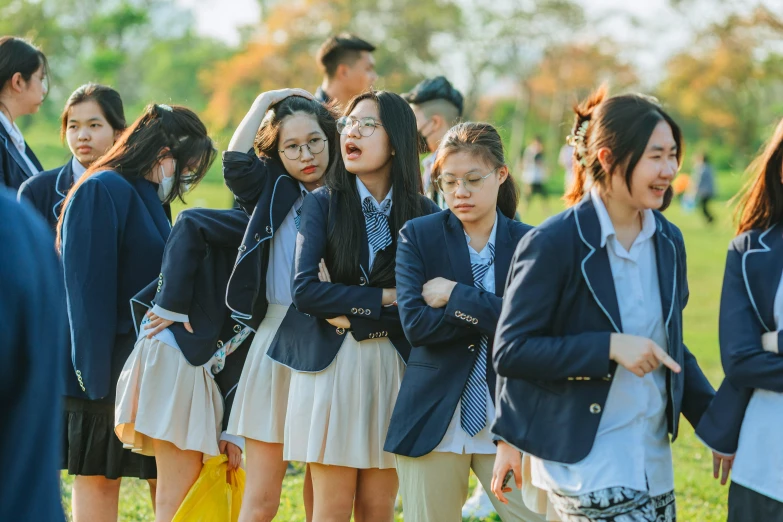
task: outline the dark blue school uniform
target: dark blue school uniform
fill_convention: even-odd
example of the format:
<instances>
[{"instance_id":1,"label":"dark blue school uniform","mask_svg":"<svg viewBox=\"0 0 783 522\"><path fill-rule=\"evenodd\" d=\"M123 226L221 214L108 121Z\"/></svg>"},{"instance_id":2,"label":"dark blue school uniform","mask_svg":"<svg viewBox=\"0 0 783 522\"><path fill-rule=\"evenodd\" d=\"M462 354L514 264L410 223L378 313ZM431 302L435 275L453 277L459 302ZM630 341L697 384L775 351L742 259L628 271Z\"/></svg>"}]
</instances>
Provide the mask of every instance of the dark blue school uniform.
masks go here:
<instances>
[{"instance_id":1,"label":"dark blue school uniform","mask_svg":"<svg viewBox=\"0 0 783 522\"><path fill-rule=\"evenodd\" d=\"M542 459L568 464L579 462L590 454L616 368L609 356L610 334L623 331L607 249L600 245L601 227L591 198L586 198L576 206L551 218L524 237L517 248L509 275L504 304L495 339L492 361L498 376L496 401L498 406L493 432L522 450ZM661 299L669 354L683 369L678 375L667 370L668 431L676 440L680 413L695 427L715 393L682 339L682 311L688 299L684 243L680 231L658 212L654 212L657 228L654 239Z\"/></svg>"},{"instance_id":2,"label":"dark blue school uniform","mask_svg":"<svg viewBox=\"0 0 783 522\"><path fill-rule=\"evenodd\" d=\"M68 192L74 184L72 160L69 160L66 164L58 168L40 173L24 181L18 189L18 200L24 198L30 202L47 222L55 231L62 208L62 204Z\"/></svg>"},{"instance_id":3,"label":"dark blue school uniform","mask_svg":"<svg viewBox=\"0 0 783 522\"><path fill-rule=\"evenodd\" d=\"M382 306L382 289L369 286L371 269L369 265L369 247L366 234L361 234L360 269L362 274L356 284L328 283L321 282L318 277L320 259L326 257L327 239L329 228L329 215L337 205L340 194L331 192L324 186L305 197L302 210L300 231L294 263L292 290L293 304L301 314L295 321L287 315L280 327L268 353L271 358L297 371L308 372L320 372L329 366L339 351L347 331L330 325L325 319L346 315L351 323L350 333L356 341L378 338L389 338L405 362L410 352L410 345L403 333L397 306ZM422 195L418 197L422 215L441 211L432 201ZM395 248L396 238L392 237L391 248Z\"/></svg>"},{"instance_id":4,"label":"dark blue school uniform","mask_svg":"<svg viewBox=\"0 0 783 522\"><path fill-rule=\"evenodd\" d=\"M183 355L192 366L205 365L217 350L243 329L243 325L231 318L232 311L225 304L226 289L248 221L248 216L240 209L225 210L195 208L181 211L166 244L160 276L133 298L132 304L135 326L138 327L145 313L155 305L173 313L186 315L195 333L188 333L179 321L169 327ZM224 430L229 416L234 393L253 337L252 333L236 351L227 356L224 369L214 376L224 398Z\"/></svg>"},{"instance_id":5,"label":"dark blue school uniform","mask_svg":"<svg viewBox=\"0 0 783 522\"><path fill-rule=\"evenodd\" d=\"M0 425L0 458L6 478L0 486L0 521L64 521L57 470L61 448L57 440L61 427L61 416L50 414L61 410L61 388L58 384L65 360L64 353L67 335L67 324L59 263L53 248L53 237L43 221L28 205L20 205L15 201L13 192L0 187L0 243L8 254L0 265L0 351L3 363L0 367L0 398L3 404L3 419Z\"/></svg>"},{"instance_id":6,"label":"dark blue school uniform","mask_svg":"<svg viewBox=\"0 0 783 522\"><path fill-rule=\"evenodd\" d=\"M725 377L714 400L697 427L696 434L711 448L725 454L734 454L737 450L743 417L755 388L783 393L783 356L764 351L761 345L761 338L764 333L778 331L774 316L774 303L783 270L783 225L777 224L766 230L754 229L739 235L729 245L722 289L719 328L721 356ZM778 332L778 344L783 347L783 332Z\"/></svg>"},{"instance_id":7,"label":"dark blue school uniform","mask_svg":"<svg viewBox=\"0 0 783 522\"><path fill-rule=\"evenodd\" d=\"M401 230L397 248L396 274L399 309L405 335L413 346L386 437L385 451L411 457L426 455L438 446L447 430L463 392L476 359L481 336L489 336L486 379L491 398L495 400L495 374L490 361L492 342L500 313L506 277L517 242L533 227L510 219L498 212L494 258L495 293L483 291L474 286L470 257L462 224L450 210L408 221ZM436 309L427 305L421 294L425 282L440 276L457 283L445 307Z\"/></svg>"},{"instance_id":8,"label":"dark blue school uniform","mask_svg":"<svg viewBox=\"0 0 783 522\"><path fill-rule=\"evenodd\" d=\"M30 170L29 166L12 142L10 137L4 126L0 123L0 182L6 187L16 192L23 182L37 174ZM25 144L26 146L25 153L32 163L38 168L38 172L44 170L40 162L33 152L29 145Z\"/></svg>"}]
</instances>

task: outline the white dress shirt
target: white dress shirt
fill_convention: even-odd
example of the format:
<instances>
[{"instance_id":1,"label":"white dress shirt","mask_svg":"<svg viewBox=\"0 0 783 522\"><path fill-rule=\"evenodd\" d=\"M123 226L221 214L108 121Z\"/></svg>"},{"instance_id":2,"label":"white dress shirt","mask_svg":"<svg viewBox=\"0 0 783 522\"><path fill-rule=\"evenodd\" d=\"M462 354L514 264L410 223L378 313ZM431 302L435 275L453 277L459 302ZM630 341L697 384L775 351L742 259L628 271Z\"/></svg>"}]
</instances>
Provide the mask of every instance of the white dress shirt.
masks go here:
<instances>
[{"instance_id":1,"label":"white dress shirt","mask_svg":"<svg viewBox=\"0 0 783 522\"><path fill-rule=\"evenodd\" d=\"M652 496L662 495L674 489L672 458L667 431L666 408L667 403L666 370L663 366L641 378L618 365L608 396L592 450L585 459L575 464L563 464L531 457L532 482L536 487L564 495L575 496L613 487L625 487L648 492ZM651 339L667 351L668 346L662 309L653 236L657 229L652 211L646 210L643 214L642 229L628 252L617 240L614 227L598 192L594 188L590 193L601 227L601 246L606 247L613 277L623 333Z\"/></svg>"},{"instance_id":2,"label":"white dress shirt","mask_svg":"<svg viewBox=\"0 0 783 522\"><path fill-rule=\"evenodd\" d=\"M375 206L377 210L381 210L381 205L386 201L392 201L393 188L390 188L388 193L380 203L375 199L360 179L359 176L355 176L356 180L356 183L360 199L360 203L364 202L366 198L369 198ZM375 257L375 253L372 248L368 244L369 256L369 266L371 271ZM388 218L391 212L392 204L391 202L384 213ZM366 229L365 234L366 236Z\"/></svg>"},{"instance_id":3,"label":"white dress shirt","mask_svg":"<svg viewBox=\"0 0 783 522\"><path fill-rule=\"evenodd\" d=\"M79 180L82 175L86 172L87 168L82 165L76 158L74 155L71 162L72 170L73 175L72 175L74 183Z\"/></svg>"},{"instance_id":4,"label":"white dress shirt","mask_svg":"<svg viewBox=\"0 0 783 522\"><path fill-rule=\"evenodd\" d=\"M0 112L0 122L3 126L9 135L13 145L21 155L28 166L33 175L37 174L40 172L38 168L27 155L26 150L26 144L21 131L16 124L11 122L1 110Z\"/></svg>"},{"instance_id":5,"label":"white dress shirt","mask_svg":"<svg viewBox=\"0 0 783 522\"><path fill-rule=\"evenodd\" d=\"M755 389L746 410L741 429L738 448L732 471L732 481L745 487L779 502L783 502L783 448L775 441L783 428L783 393L759 389ZM783 277L775 294L774 307L774 316L778 332L783 328Z\"/></svg>"},{"instance_id":6,"label":"white dress shirt","mask_svg":"<svg viewBox=\"0 0 783 522\"><path fill-rule=\"evenodd\" d=\"M495 409L488 388L486 388L486 426L472 438L461 428L461 398L458 403L446 432L440 444L432 451L461 454L496 454L496 449L490 429L495 416ZM491 258L490 244L495 245L497 222L497 215L492 231L487 243L481 252L477 252L470 244L471 238L465 233L471 263L488 263ZM486 292L495 292L495 263L493 263L486 273L482 282Z\"/></svg>"},{"instance_id":7,"label":"white dress shirt","mask_svg":"<svg viewBox=\"0 0 783 522\"><path fill-rule=\"evenodd\" d=\"M270 244L270 260L266 275L266 298L270 304L288 306L292 304L291 286L292 270L294 262L294 254L298 230L295 223L296 210L301 208L304 198L303 194L308 192L300 181L299 186L300 195L292 206L289 212L275 232Z\"/></svg>"}]
</instances>

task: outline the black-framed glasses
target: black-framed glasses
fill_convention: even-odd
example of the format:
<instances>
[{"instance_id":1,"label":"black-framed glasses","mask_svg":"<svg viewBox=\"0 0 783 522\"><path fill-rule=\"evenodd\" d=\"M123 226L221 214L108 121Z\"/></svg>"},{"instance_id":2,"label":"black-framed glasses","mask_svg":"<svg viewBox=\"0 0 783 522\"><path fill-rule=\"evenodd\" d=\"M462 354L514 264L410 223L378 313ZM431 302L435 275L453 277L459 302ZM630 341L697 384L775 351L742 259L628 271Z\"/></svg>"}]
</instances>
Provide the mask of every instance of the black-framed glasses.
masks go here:
<instances>
[{"instance_id":1,"label":"black-framed glasses","mask_svg":"<svg viewBox=\"0 0 783 522\"><path fill-rule=\"evenodd\" d=\"M313 156L320 153L325 149L327 138L317 137L311 139L306 143L301 145L291 144L278 151L283 153L289 160L298 160L301 156L302 150L305 146Z\"/></svg>"},{"instance_id":2,"label":"black-framed glasses","mask_svg":"<svg viewBox=\"0 0 783 522\"><path fill-rule=\"evenodd\" d=\"M482 176L477 173L470 173L461 178L448 174L442 174L438 177L437 182L438 187L443 194L453 194L461 183L466 190L471 193L478 192L483 188L485 179L497 171L499 167Z\"/></svg>"},{"instance_id":3,"label":"black-framed glasses","mask_svg":"<svg viewBox=\"0 0 783 522\"><path fill-rule=\"evenodd\" d=\"M352 129L358 124L358 128L359 134L363 137L368 137L372 135L377 126L383 126L381 122L378 122L374 117L367 117L358 119L348 116L343 116L337 120L336 125L337 130L340 134L345 135L349 134Z\"/></svg>"}]
</instances>

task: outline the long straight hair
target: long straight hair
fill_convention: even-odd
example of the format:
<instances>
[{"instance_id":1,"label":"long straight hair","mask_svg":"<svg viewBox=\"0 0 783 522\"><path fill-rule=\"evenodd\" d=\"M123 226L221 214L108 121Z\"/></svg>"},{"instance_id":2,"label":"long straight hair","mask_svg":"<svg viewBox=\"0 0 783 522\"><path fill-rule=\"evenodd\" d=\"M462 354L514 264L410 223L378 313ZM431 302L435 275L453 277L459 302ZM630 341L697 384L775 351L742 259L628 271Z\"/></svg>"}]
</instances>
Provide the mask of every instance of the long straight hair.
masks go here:
<instances>
[{"instance_id":1,"label":"long straight hair","mask_svg":"<svg viewBox=\"0 0 783 522\"><path fill-rule=\"evenodd\" d=\"M783 184L781 180L783 165L783 120L781 120L764 150L750 165L747 171L750 177L739 197L739 202L735 215L738 221L737 234L753 229L766 229L779 222L783 221Z\"/></svg>"},{"instance_id":2,"label":"long straight hair","mask_svg":"<svg viewBox=\"0 0 783 522\"><path fill-rule=\"evenodd\" d=\"M496 169L506 165L502 141L496 129L488 123L478 122L463 122L452 127L441 140L437 152L437 158L432 167L432 176L433 182L437 182L446 159L450 155L461 152L465 152L483 161ZM496 205L503 215L510 219L515 219L518 202L518 190L513 177L510 173L499 188Z\"/></svg>"},{"instance_id":3,"label":"long straight hair","mask_svg":"<svg viewBox=\"0 0 783 522\"><path fill-rule=\"evenodd\" d=\"M389 139L390 147L396 153L391 156L392 205L389 225L393 244L377 254L369 277L371 286L386 288L395 286L395 270L396 240L400 227L409 220L424 214L424 204L421 196L421 174L418 153L418 137L414 113L405 100L398 95L387 91L372 91L352 98L344 112L348 116L362 100L372 100L377 104L381 121ZM356 182L356 176L347 170L341 154L337 154L333 166L326 174L326 184L330 191L328 235L326 261L333 280L346 284L358 284L361 275L360 266L361 238L366 235L366 228Z\"/></svg>"},{"instance_id":4,"label":"long straight hair","mask_svg":"<svg viewBox=\"0 0 783 522\"><path fill-rule=\"evenodd\" d=\"M102 171L111 170L130 180L146 177L157 163L170 154L176 161L173 190L162 203L169 203L176 198L182 199L185 183L195 185L204 177L216 157L217 152L206 128L196 114L186 107L178 106L161 106L152 104L147 106L144 112L120 137L106 154L95 161L73 186L64 201L57 227L57 242L59 247L64 216L74 194L87 179ZM188 169L188 176L183 176L182 171Z\"/></svg>"}]
</instances>

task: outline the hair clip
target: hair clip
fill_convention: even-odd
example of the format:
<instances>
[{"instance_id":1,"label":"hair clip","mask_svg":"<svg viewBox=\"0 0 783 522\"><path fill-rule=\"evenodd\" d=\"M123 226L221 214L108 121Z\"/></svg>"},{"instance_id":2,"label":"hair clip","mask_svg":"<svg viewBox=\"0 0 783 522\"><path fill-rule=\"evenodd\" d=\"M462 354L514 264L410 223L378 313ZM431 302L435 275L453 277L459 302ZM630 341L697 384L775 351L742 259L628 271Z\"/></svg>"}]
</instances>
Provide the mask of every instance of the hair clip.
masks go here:
<instances>
[{"instance_id":1,"label":"hair clip","mask_svg":"<svg viewBox=\"0 0 783 522\"><path fill-rule=\"evenodd\" d=\"M172 107L166 104L158 104L157 107L164 110L168 112L173 112L173 111Z\"/></svg>"},{"instance_id":2,"label":"hair clip","mask_svg":"<svg viewBox=\"0 0 783 522\"><path fill-rule=\"evenodd\" d=\"M577 158L579 162L582 166L587 167L587 160L586 158L588 151L586 144L586 133L590 123L590 119L585 119L579 126L575 133L568 135L566 141L568 145L574 147Z\"/></svg>"}]
</instances>

